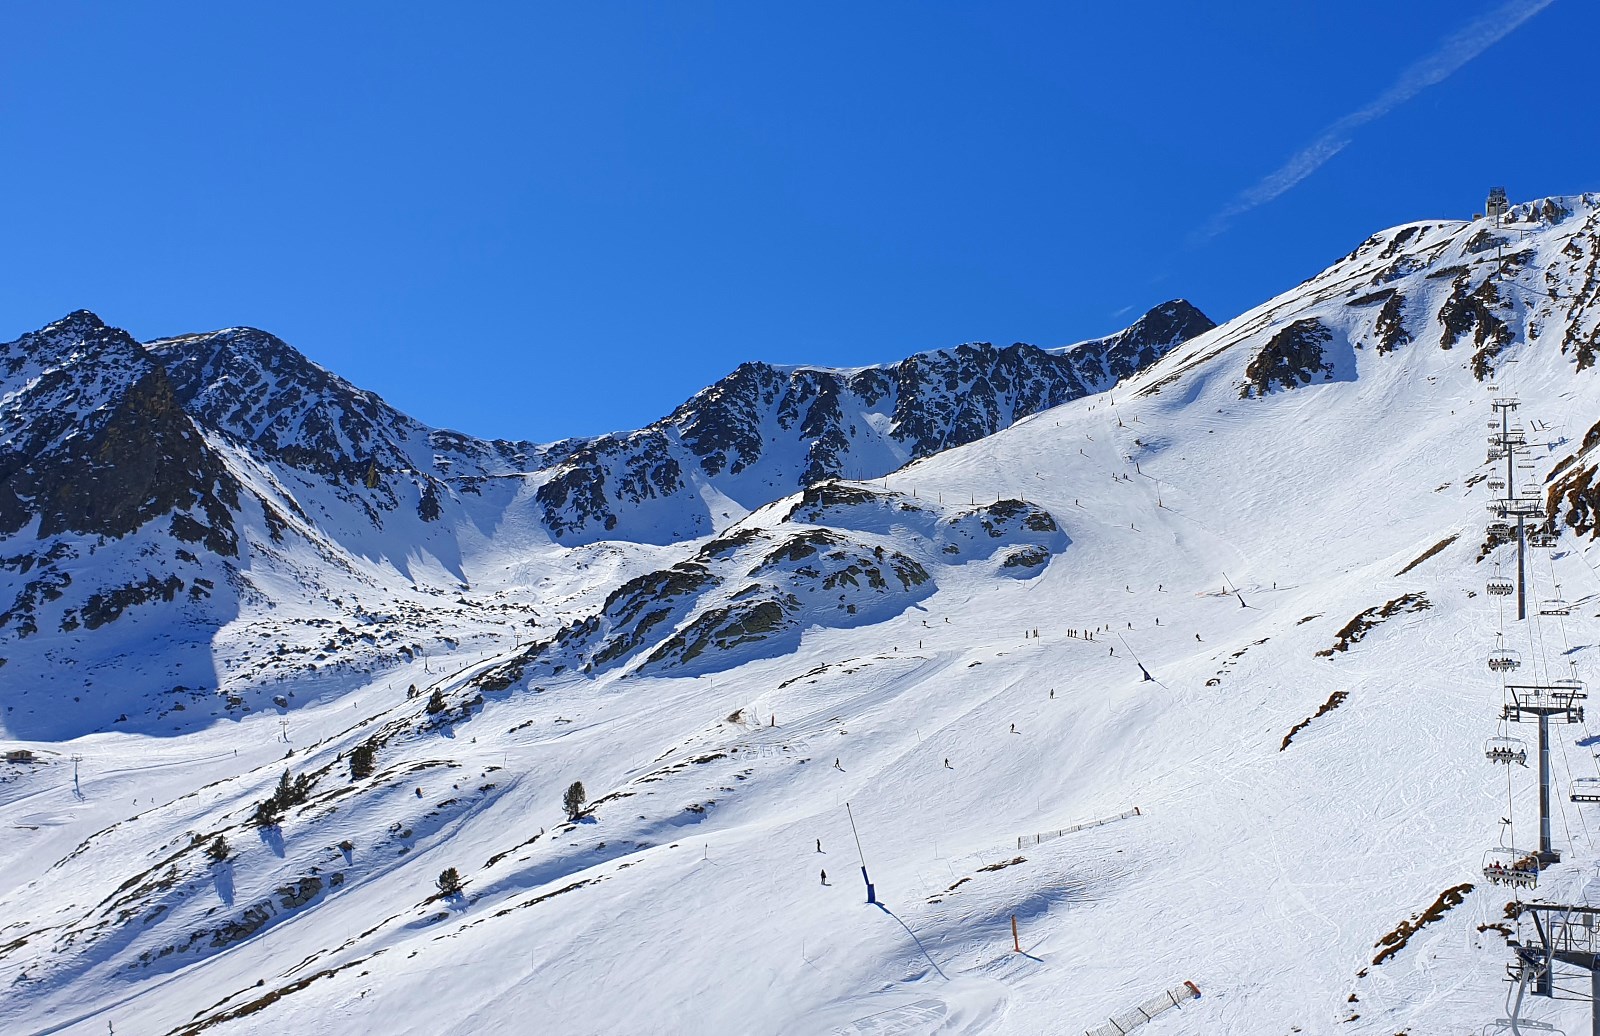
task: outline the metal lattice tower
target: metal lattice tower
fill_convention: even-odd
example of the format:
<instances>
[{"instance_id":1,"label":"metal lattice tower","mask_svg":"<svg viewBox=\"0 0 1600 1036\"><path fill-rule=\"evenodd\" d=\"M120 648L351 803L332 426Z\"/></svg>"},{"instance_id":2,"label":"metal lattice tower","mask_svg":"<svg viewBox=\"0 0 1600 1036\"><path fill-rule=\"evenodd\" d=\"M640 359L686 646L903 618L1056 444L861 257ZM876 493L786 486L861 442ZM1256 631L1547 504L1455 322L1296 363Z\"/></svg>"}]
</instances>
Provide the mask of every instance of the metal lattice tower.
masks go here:
<instances>
[{"instance_id":1,"label":"metal lattice tower","mask_svg":"<svg viewBox=\"0 0 1600 1036\"><path fill-rule=\"evenodd\" d=\"M1562 999L1579 998L1571 991L1560 990L1554 983L1554 965L1558 963L1579 968L1590 972L1591 1034L1600 1036L1600 908L1590 906L1537 903L1519 903L1513 916L1530 915L1536 940L1525 945L1514 938L1508 941L1517 959L1511 967L1512 977L1520 980L1524 973L1533 978L1533 995L1555 998L1562 993L1568 994Z\"/></svg>"},{"instance_id":2,"label":"metal lattice tower","mask_svg":"<svg viewBox=\"0 0 1600 1036\"><path fill-rule=\"evenodd\" d=\"M1548 726L1552 718L1568 723L1581 723L1583 719L1583 706L1577 703L1587 697L1580 681L1571 680L1542 685L1524 684L1508 684L1506 688L1511 700L1503 707L1503 718L1511 722L1538 721L1539 804L1540 812L1540 842L1537 858L1541 868L1560 861L1560 855L1551 845L1550 798L1551 783Z\"/></svg>"},{"instance_id":3,"label":"metal lattice tower","mask_svg":"<svg viewBox=\"0 0 1600 1036\"><path fill-rule=\"evenodd\" d=\"M1528 452L1526 433L1521 426L1512 424L1511 415L1520 405L1518 399L1498 398L1491 402L1496 416L1488 423L1492 433L1488 438L1488 462L1505 461L1504 496L1490 500L1487 507L1496 520L1494 526L1506 525L1515 520L1514 535L1517 548L1517 620L1525 620L1527 611L1526 582L1527 522L1543 520L1545 514L1542 500L1537 496L1518 497L1516 482L1516 458Z\"/></svg>"}]
</instances>

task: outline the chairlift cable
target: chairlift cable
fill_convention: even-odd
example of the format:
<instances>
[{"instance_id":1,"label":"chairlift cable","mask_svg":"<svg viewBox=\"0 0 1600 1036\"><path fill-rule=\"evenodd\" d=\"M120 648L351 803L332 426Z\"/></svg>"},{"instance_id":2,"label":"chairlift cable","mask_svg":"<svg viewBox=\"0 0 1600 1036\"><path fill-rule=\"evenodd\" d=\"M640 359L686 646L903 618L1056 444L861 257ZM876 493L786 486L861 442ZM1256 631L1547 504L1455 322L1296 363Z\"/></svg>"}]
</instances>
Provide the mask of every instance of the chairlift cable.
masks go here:
<instances>
[{"instance_id":1,"label":"chairlift cable","mask_svg":"<svg viewBox=\"0 0 1600 1036\"><path fill-rule=\"evenodd\" d=\"M1567 769L1569 793L1574 786L1575 779L1573 770L1566 752L1565 739L1557 739L1560 745L1563 765ZM1584 810L1580 808L1576 810L1585 836L1586 844L1593 845L1592 837L1588 828ZM1567 838L1571 841L1570 827L1566 818L1565 803L1562 803L1563 826L1567 831ZM1561 798L1558 794L1556 797L1559 803Z\"/></svg>"}]
</instances>

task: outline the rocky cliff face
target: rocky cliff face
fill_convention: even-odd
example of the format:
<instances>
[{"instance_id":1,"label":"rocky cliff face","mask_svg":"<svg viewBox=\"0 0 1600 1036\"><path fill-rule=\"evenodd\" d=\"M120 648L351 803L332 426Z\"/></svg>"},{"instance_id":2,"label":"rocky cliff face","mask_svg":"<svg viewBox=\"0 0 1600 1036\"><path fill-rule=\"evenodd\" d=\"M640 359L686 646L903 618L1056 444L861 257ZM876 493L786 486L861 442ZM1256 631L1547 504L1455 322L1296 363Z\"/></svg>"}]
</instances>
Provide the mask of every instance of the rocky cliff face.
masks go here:
<instances>
[{"instance_id":1,"label":"rocky cliff face","mask_svg":"<svg viewBox=\"0 0 1600 1036\"><path fill-rule=\"evenodd\" d=\"M0 391L0 533L16 534L37 520L36 534L41 540L67 531L120 538L159 518L179 515L208 549L231 556L235 551L229 508L237 507L238 486L181 407L166 372L125 332L104 326L93 314L80 311L42 330L0 346Z\"/></svg>"}]
</instances>

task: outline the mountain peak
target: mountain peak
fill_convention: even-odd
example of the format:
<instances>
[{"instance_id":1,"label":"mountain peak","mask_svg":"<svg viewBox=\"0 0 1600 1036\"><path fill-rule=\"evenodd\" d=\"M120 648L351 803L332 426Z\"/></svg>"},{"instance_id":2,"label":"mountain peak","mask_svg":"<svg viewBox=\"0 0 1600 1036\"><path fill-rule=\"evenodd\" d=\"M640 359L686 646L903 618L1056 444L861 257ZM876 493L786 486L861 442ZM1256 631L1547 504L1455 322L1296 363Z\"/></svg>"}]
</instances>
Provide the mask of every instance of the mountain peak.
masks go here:
<instances>
[{"instance_id":1,"label":"mountain peak","mask_svg":"<svg viewBox=\"0 0 1600 1036\"><path fill-rule=\"evenodd\" d=\"M51 333L67 331L80 331L85 332L103 329L107 326L95 313L86 309L80 309L72 312L42 329L43 333Z\"/></svg>"}]
</instances>

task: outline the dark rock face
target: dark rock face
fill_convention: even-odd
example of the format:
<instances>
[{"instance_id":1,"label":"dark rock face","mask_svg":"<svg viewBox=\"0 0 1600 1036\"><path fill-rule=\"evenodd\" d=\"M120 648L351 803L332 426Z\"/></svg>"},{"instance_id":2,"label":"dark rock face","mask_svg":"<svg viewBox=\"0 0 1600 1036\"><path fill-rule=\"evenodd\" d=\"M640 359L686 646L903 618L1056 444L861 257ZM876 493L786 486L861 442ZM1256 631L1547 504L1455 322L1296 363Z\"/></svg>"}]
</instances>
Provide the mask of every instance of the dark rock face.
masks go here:
<instances>
[{"instance_id":1,"label":"dark rock face","mask_svg":"<svg viewBox=\"0 0 1600 1036\"><path fill-rule=\"evenodd\" d=\"M1325 354L1324 346L1333 340L1333 333L1317 319L1296 321L1273 336L1246 369L1246 382L1241 386L1240 397L1262 396L1279 389L1288 389L1309 384L1317 380L1332 380L1334 368Z\"/></svg>"},{"instance_id":2,"label":"dark rock face","mask_svg":"<svg viewBox=\"0 0 1600 1036\"><path fill-rule=\"evenodd\" d=\"M1380 355L1388 353L1412 341L1412 337L1404 325L1403 318L1404 296L1397 292L1390 296L1378 314L1376 328L1379 339L1377 350Z\"/></svg>"},{"instance_id":3,"label":"dark rock face","mask_svg":"<svg viewBox=\"0 0 1600 1036\"><path fill-rule=\"evenodd\" d=\"M1476 347L1472 360L1472 371L1479 381L1487 380L1493 374L1493 361L1514 338L1513 332L1493 310L1501 302L1492 280L1486 279L1476 290L1469 290L1467 278L1458 276L1451 295L1440 308L1438 319L1444 330L1441 340L1442 348L1449 349L1471 333Z\"/></svg>"},{"instance_id":4,"label":"dark rock face","mask_svg":"<svg viewBox=\"0 0 1600 1036\"><path fill-rule=\"evenodd\" d=\"M0 347L0 368L19 389L0 418L0 532L14 535L38 517L40 539L66 532L118 537L134 532L156 518L182 511L192 512L182 529L220 555L237 554L231 510L238 506L238 485L181 408L164 370L125 332L107 327L91 314L81 311L40 331Z\"/></svg>"}]
</instances>

